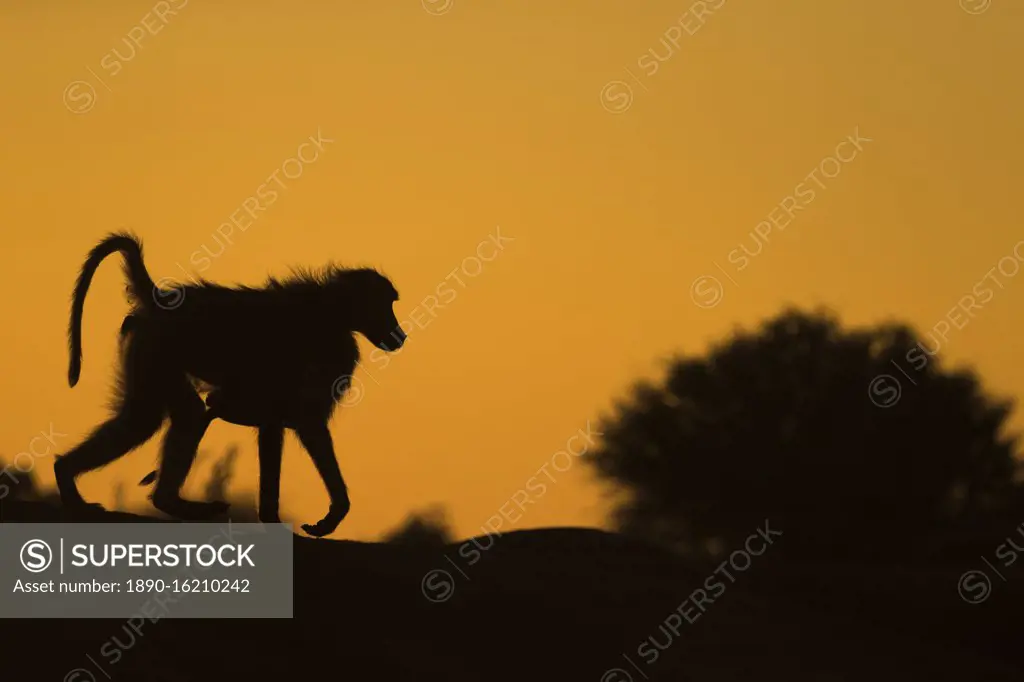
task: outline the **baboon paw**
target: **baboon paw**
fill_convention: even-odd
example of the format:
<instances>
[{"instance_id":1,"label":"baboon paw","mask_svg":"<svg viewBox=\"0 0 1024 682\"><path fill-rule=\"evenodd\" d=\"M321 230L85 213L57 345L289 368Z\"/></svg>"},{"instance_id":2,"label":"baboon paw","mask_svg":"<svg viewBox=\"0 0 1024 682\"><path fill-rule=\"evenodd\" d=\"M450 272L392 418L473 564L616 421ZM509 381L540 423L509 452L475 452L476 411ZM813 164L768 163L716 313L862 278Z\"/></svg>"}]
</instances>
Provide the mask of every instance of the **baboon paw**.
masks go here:
<instances>
[{"instance_id":1,"label":"baboon paw","mask_svg":"<svg viewBox=\"0 0 1024 682\"><path fill-rule=\"evenodd\" d=\"M306 535L316 538L322 538L331 535L334 531L334 527L331 527L322 520L315 523L302 523L302 529L306 531Z\"/></svg>"},{"instance_id":2,"label":"baboon paw","mask_svg":"<svg viewBox=\"0 0 1024 682\"><path fill-rule=\"evenodd\" d=\"M325 518L315 524L303 524L302 529L309 535L316 538L323 537L332 533L337 527L339 522L334 522L333 520Z\"/></svg>"},{"instance_id":3,"label":"baboon paw","mask_svg":"<svg viewBox=\"0 0 1024 682\"><path fill-rule=\"evenodd\" d=\"M349 510L349 504L332 506L327 516L315 524L303 524L302 527L305 532L313 537L322 537L333 533L341 522L347 515Z\"/></svg>"}]
</instances>

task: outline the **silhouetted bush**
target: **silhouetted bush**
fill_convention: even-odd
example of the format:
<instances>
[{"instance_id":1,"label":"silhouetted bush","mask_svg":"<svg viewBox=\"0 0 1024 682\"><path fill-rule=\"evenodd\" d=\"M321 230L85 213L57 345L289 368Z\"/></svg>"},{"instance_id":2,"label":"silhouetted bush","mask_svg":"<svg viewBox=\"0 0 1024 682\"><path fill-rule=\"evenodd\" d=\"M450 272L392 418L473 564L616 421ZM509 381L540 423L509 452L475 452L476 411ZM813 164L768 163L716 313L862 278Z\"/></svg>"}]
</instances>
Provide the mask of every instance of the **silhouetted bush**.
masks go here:
<instances>
[{"instance_id":1,"label":"silhouetted bush","mask_svg":"<svg viewBox=\"0 0 1024 682\"><path fill-rule=\"evenodd\" d=\"M232 443L215 464L203 492L204 499L227 501L232 504L228 514L232 521L239 523L258 523L258 515L254 499L249 495L228 497L228 488L233 475L239 448ZM4 499L43 502L52 506L61 506L60 496L53 490L43 490L35 479L34 471L24 473L0 460L0 471L9 471L0 477L0 500ZM112 508L116 510L127 511L138 515L157 518L161 516L147 504L141 509L133 508L125 503L124 482L117 482L114 488L114 500Z\"/></svg>"},{"instance_id":2,"label":"silhouetted bush","mask_svg":"<svg viewBox=\"0 0 1024 682\"><path fill-rule=\"evenodd\" d=\"M441 546L453 542L453 538L445 509L439 505L435 505L422 512L410 514L398 528L385 535L384 541L397 544Z\"/></svg>"},{"instance_id":3,"label":"silhouetted bush","mask_svg":"<svg viewBox=\"0 0 1024 682\"><path fill-rule=\"evenodd\" d=\"M619 529L687 550L733 549L767 520L785 535L774 544L790 556L841 555L896 557L915 551L924 541L992 519L1024 513L1014 454L1016 438L1002 435L1012 404L987 398L973 373L940 369L935 338L924 344L906 325L886 324L865 330L845 331L828 312L810 314L791 309L768 321L755 333L740 332L701 358L676 358L662 383L640 382L629 399L602 421L603 444L585 457L601 477L622 485L629 494L614 516Z\"/></svg>"},{"instance_id":4,"label":"silhouetted bush","mask_svg":"<svg viewBox=\"0 0 1024 682\"><path fill-rule=\"evenodd\" d=\"M250 496L229 498L228 493L228 488L235 472L236 461L240 450L237 445L231 444L227 448L223 456L216 462L204 488L203 499L211 501L228 501L231 505L228 514L232 521L240 523L258 523L258 514L254 500Z\"/></svg>"}]
</instances>

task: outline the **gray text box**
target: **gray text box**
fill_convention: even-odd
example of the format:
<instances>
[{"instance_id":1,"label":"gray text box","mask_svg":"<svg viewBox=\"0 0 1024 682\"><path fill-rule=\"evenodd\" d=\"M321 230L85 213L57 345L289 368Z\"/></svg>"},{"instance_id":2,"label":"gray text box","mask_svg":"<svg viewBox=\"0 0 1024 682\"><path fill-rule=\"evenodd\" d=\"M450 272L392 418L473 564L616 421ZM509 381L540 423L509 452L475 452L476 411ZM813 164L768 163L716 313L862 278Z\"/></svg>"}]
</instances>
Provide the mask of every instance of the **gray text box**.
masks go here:
<instances>
[{"instance_id":1,"label":"gray text box","mask_svg":"<svg viewBox=\"0 0 1024 682\"><path fill-rule=\"evenodd\" d=\"M0 618L293 618L293 532L285 524L229 523L0 523Z\"/></svg>"}]
</instances>

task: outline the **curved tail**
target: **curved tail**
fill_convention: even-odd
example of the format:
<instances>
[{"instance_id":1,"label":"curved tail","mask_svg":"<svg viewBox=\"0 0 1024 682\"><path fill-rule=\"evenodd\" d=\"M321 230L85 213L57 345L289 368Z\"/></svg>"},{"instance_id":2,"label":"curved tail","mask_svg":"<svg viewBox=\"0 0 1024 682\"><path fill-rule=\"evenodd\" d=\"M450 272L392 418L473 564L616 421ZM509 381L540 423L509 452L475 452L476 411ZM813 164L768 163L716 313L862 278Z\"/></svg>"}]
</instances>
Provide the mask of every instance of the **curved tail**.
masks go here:
<instances>
[{"instance_id":1,"label":"curved tail","mask_svg":"<svg viewBox=\"0 0 1024 682\"><path fill-rule=\"evenodd\" d=\"M70 359L68 378L70 386L74 387L79 380L82 362L81 326L86 294L96 269L106 257L120 251L124 258L124 271L129 283L128 290L135 303L147 308L152 299L152 295L155 285L144 264L142 252L142 244L138 237L129 233L112 233L91 250L79 274L73 294L71 315L69 327Z\"/></svg>"}]
</instances>

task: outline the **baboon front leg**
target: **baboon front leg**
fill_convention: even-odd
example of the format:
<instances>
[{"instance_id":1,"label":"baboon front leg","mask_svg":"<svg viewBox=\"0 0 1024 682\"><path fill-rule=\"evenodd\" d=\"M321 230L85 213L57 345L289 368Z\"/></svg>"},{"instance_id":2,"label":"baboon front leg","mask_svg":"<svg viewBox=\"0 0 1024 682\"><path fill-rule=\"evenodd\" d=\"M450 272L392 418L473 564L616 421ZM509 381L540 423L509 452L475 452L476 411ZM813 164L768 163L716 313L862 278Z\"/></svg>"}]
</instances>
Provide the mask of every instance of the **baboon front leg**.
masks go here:
<instances>
[{"instance_id":1,"label":"baboon front leg","mask_svg":"<svg viewBox=\"0 0 1024 682\"><path fill-rule=\"evenodd\" d=\"M335 456L331 435L326 423L296 427L296 432L303 446L310 455L329 493L331 502L328 514L316 524L303 524L302 529L313 537L322 537L333 532L348 513L350 505L347 489Z\"/></svg>"},{"instance_id":2,"label":"baboon front leg","mask_svg":"<svg viewBox=\"0 0 1024 682\"><path fill-rule=\"evenodd\" d=\"M189 384L183 383L176 391L170 406L170 425L163 441L159 474L151 498L155 507L166 514L180 519L197 521L206 520L224 513L229 507L228 503L220 501L190 501L181 498L180 491L193 464L200 443L211 421L201 398Z\"/></svg>"},{"instance_id":3,"label":"baboon front leg","mask_svg":"<svg viewBox=\"0 0 1024 682\"><path fill-rule=\"evenodd\" d=\"M279 523L279 502L284 430L281 426L264 426L259 428L258 445L258 454L260 475L259 482L259 498L258 517L261 523Z\"/></svg>"},{"instance_id":4,"label":"baboon front leg","mask_svg":"<svg viewBox=\"0 0 1024 682\"><path fill-rule=\"evenodd\" d=\"M236 386L232 389L218 387L211 391L206 398L207 415L211 420L218 418L233 424L258 427L259 491L258 517L262 523L280 523L279 508L281 465L283 449L284 428L277 418L267 417L275 411L259 393Z\"/></svg>"}]
</instances>

